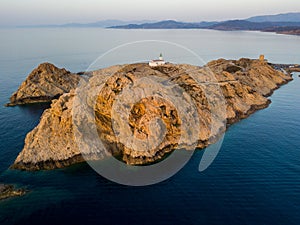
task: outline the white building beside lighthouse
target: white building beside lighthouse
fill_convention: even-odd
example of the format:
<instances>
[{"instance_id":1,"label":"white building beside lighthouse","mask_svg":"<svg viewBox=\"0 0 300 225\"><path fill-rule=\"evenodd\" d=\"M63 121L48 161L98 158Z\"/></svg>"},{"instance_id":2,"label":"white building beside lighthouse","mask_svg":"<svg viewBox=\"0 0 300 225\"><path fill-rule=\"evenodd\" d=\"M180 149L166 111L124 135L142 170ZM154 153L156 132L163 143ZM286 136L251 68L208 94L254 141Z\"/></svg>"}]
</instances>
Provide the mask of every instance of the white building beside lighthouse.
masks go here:
<instances>
[{"instance_id":1,"label":"white building beside lighthouse","mask_svg":"<svg viewBox=\"0 0 300 225\"><path fill-rule=\"evenodd\" d=\"M164 65L166 63L163 58L162 54L160 54L159 59L153 60L150 61L149 64L150 67L154 67Z\"/></svg>"}]
</instances>

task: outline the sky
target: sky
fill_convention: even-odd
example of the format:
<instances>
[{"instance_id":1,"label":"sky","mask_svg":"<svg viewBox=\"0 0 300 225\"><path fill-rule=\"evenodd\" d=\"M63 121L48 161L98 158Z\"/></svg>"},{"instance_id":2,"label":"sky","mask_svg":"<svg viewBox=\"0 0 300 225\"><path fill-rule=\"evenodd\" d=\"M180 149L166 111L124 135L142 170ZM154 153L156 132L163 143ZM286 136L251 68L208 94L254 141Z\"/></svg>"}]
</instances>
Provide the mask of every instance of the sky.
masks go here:
<instances>
[{"instance_id":1,"label":"sky","mask_svg":"<svg viewBox=\"0 0 300 225\"><path fill-rule=\"evenodd\" d=\"M274 14L290 12L300 12L300 0L287 0L283 1L275 0L0 0L0 26L32 25L47 24L59 24L75 22L86 23L109 19L132 20L158 20L173 19L181 21L193 22L206 21L217 21L229 19L246 18L257 15Z\"/></svg>"}]
</instances>

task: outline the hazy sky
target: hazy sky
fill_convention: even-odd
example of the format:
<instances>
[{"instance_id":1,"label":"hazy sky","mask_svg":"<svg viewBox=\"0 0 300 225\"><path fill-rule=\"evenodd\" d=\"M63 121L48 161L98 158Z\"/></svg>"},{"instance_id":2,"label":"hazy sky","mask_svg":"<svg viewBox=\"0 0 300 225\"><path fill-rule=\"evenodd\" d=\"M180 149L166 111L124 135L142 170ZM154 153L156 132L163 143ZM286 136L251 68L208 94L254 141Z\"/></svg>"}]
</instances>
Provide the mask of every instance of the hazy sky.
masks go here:
<instances>
[{"instance_id":1,"label":"hazy sky","mask_svg":"<svg viewBox=\"0 0 300 225\"><path fill-rule=\"evenodd\" d=\"M135 20L146 19L158 20L167 19L173 19L187 21L220 20L238 18L246 18L254 15L283 13L288 12L300 12L300 0L294 0L206 0L208 1L200 0L0 0L0 26L7 25L22 25L45 24L57 24L73 22L92 22L107 19Z\"/></svg>"}]
</instances>

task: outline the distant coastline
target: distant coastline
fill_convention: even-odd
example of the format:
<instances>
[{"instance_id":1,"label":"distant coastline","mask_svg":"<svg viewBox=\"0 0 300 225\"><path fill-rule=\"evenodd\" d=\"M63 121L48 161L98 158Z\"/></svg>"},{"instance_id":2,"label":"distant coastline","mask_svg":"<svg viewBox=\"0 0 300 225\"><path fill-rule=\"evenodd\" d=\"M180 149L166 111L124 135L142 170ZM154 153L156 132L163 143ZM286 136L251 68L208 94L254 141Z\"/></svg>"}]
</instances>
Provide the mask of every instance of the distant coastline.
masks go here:
<instances>
[{"instance_id":1,"label":"distant coastline","mask_svg":"<svg viewBox=\"0 0 300 225\"><path fill-rule=\"evenodd\" d=\"M214 21L210 22L193 22L195 23L187 22L183 22L172 20L167 20L151 23L136 24L132 24L113 26L107 27L113 29L206 29L226 31L251 31L274 32L280 34L296 35L300 35L300 13L288 13L286 14L272 15L252 17L247 19L222 21L218 22Z\"/></svg>"},{"instance_id":2,"label":"distant coastline","mask_svg":"<svg viewBox=\"0 0 300 225\"><path fill-rule=\"evenodd\" d=\"M225 31L251 31L274 32L279 34L296 35L300 35L300 13L289 13L274 15L270 15L256 16L244 19L235 19L223 21L212 21L192 22L188 22L172 20L161 20L163 21L147 20L124 21L120 20L105 20L89 23L77 23L38 25L22 26L18 26L18 28L95 28L118 29L207 29Z\"/></svg>"},{"instance_id":3,"label":"distant coastline","mask_svg":"<svg viewBox=\"0 0 300 225\"><path fill-rule=\"evenodd\" d=\"M234 20L216 23L212 22L191 23L179 22L171 20L163 21L155 23L135 24L107 27L113 29L206 29L224 31L255 31L270 32L274 32L280 34L296 35L300 35L300 22L262 22L264 23L251 22L243 20Z\"/></svg>"}]
</instances>

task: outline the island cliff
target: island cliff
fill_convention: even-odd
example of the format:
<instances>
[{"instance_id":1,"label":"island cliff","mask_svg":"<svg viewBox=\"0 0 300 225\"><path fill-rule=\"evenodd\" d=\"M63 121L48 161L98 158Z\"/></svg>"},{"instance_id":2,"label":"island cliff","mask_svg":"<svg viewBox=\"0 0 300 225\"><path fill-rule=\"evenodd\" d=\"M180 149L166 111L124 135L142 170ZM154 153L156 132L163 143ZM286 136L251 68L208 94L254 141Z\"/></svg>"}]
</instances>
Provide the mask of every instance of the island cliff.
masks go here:
<instances>
[{"instance_id":1,"label":"island cliff","mask_svg":"<svg viewBox=\"0 0 300 225\"><path fill-rule=\"evenodd\" d=\"M211 131L211 127L214 122L212 118L224 114L228 126L248 116L257 110L267 107L271 103L267 97L275 90L292 79L290 75L277 70L264 61L247 59L233 60L218 59L209 63L204 68L185 64L168 64L164 66L154 67L142 63L120 66L116 66L93 72L89 81L91 85L95 87L103 85L103 75L109 73L111 75L96 99L95 112L95 117L93 121L96 125L99 137L112 154L131 165L142 165L155 162L163 158L175 148L181 131L182 121L173 105L158 97L150 98L145 98L133 105L127 105L130 109L129 124L131 132L140 139L146 139L149 135L148 124L151 119L157 116L161 117L166 127L166 134L160 145L156 148L143 152L128 148L121 143L112 128L112 117L111 113L115 99L125 88L138 82L138 79L155 75L162 78L167 78L184 89L191 97L196 106L199 117L199 124L201 128L197 138L197 147L204 148L215 142L220 134L227 129L221 123L214 124L215 129ZM33 170L61 168L84 160L75 139L72 111L76 90L64 94L57 100L53 100L50 109L45 110L37 127L27 134L24 147L12 166L13 169ZM212 106L223 98L227 101L225 111L211 114ZM209 104L204 90L213 93L213 104ZM215 74L214 86L208 75L209 71ZM203 88L196 85L191 76L198 78ZM216 82L222 93L222 97L217 94Z\"/></svg>"}]
</instances>

